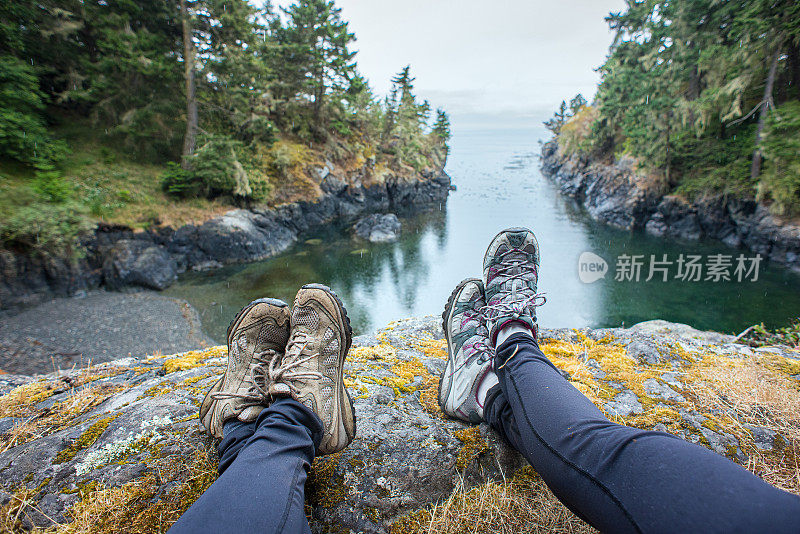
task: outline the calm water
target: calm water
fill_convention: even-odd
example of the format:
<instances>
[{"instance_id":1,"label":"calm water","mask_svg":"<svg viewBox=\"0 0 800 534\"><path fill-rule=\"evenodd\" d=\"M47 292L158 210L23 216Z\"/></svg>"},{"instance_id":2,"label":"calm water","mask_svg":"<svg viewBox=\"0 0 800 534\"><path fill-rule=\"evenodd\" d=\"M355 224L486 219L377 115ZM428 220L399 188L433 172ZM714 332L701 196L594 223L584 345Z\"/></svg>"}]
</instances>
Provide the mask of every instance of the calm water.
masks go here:
<instances>
[{"instance_id":1,"label":"calm water","mask_svg":"<svg viewBox=\"0 0 800 534\"><path fill-rule=\"evenodd\" d=\"M709 254L733 255L754 256L750 252L733 249L716 242L681 242L614 230L591 221L586 215L558 195L556 188L539 173L537 140L545 136L542 130L457 131L447 169L458 189L441 209L404 219L402 240L394 244L370 245L350 239L347 228L331 228L306 236L288 252L260 263L231 266L208 273L187 273L165 293L186 299L199 310L207 334L222 343L229 320L247 302L261 296L279 297L290 303L300 285L314 280L330 285L344 299L357 334L382 326L395 319L416 315L439 314L455 283L466 277L479 275L486 244L502 228L519 224L535 230L542 250L539 288L546 293L548 301L539 311L540 323L547 327L620 326L657 318L687 323L699 328L737 332L758 321L777 327L800 313L800 276L778 265L761 263L757 281L688 282L674 279L678 266L670 265L669 282L663 282L660 275L646 283L650 254L676 262L680 254L702 255L704 263ZM582 283L578 276L578 258L583 251L595 252L609 262L609 275L591 284ZM614 280L617 257L624 254L645 256L640 282Z\"/></svg>"}]
</instances>

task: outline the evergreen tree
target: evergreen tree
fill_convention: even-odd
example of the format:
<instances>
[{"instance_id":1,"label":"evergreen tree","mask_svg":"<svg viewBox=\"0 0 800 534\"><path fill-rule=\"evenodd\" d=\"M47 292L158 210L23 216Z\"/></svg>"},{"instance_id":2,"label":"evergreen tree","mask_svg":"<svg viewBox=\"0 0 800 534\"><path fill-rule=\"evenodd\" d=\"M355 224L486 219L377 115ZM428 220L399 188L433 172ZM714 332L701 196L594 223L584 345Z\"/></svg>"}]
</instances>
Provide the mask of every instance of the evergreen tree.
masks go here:
<instances>
[{"instance_id":1,"label":"evergreen tree","mask_svg":"<svg viewBox=\"0 0 800 534\"><path fill-rule=\"evenodd\" d=\"M587 104L586 99L580 94L578 94L570 100L569 107L571 115L575 115L579 110Z\"/></svg>"},{"instance_id":2,"label":"evergreen tree","mask_svg":"<svg viewBox=\"0 0 800 534\"><path fill-rule=\"evenodd\" d=\"M451 138L450 122L447 113L443 109L439 108L436 111L437 117L432 130L433 134L437 136L444 144Z\"/></svg>"},{"instance_id":3,"label":"evergreen tree","mask_svg":"<svg viewBox=\"0 0 800 534\"><path fill-rule=\"evenodd\" d=\"M566 101L562 101L558 110L551 119L544 122L545 127L552 132L557 135L569 117L568 107Z\"/></svg>"},{"instance_id":4,"label":"evergreen tree","mask_svg":"<svg viewBox=\"0 0 800 534\"><path fill-rule=\"evenodd\" d=\"M355 39L354 35L348 31L348 24L341 19L341 9L336 7L333 0L300 0L283 10L288 20L286 26L278 26L278 41L282 48L281 57L284 62L284 69L293 70L293 75L287 77L289 90L294 94L300 93L310 97L313 108L314 122L318 132L322 126L322 115L326 97L332 90L345 88L355 72L354 52L349 50L349 46Z\"/></svg>"},{"instance_id":5,"label":"evergreen tree","mask_svg":"<svg viewBox=\"0 0 800 534\"><path fill-rule=\"evenodd\" d=\"M689 194L730 193L753 197L757 188L762 198L776 200L776 210L785 212L788 195L769 192L776 180L761 180L762 157L762 142L772 114L784 103L800 97L800 4L787 0L756 0L745 2L719 2L715 0L652 0L627 2L625 9L606 18L616 35L607 60L600 70L602 79L591 116L594 121L590 128L570 129L590 132L587 142L570 144L600 150L606 158L625 152L638 158L641 165L664 176L665 187ZM554 133L560 132L562 113L545 123ZM786 150L773 149L771 154L780 154L780 168L793 168L786 158ZM578 113L575 105L571 112L582 120L590 115Z\"/></svg>"}]
</instances>

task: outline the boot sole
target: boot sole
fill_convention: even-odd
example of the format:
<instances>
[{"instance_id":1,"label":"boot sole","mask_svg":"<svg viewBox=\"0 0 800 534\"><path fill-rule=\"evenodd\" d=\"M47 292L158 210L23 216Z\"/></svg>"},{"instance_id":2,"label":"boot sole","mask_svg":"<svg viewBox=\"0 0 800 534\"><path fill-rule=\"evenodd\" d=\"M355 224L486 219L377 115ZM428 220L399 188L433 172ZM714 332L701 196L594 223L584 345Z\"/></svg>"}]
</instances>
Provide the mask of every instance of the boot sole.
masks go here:
<instances>
[{"instance_id":1,"label":"boot sole","mask_svg":"<svg viewBox=\"0 0 800 534\"><path fill-rule=\"evenodd\" d=\"M536 261L537 273L540 262L540 247L538 241L534 232L528 228L522 227L513 227L502 230L495 235L490 242L489 246L501 235L505 233L512 232L530 232L533 237L533 240L536 247ZM485 267L489 248L488 246L485 255L484 253L483 266L483 271L485 271ZM483 280L483 281L485 285L485 280Z\"/></svg>"},{"instance_id":2,"label":"boot sole","mask_svg":"<svg viewBox=\"0 0 800 534\"><path fill-rule=\"evenodd\" d=\"M440 408L444 413L447 413L445 409L446 399L449 394L452 387L452 380L449 380L445 391L444 387L445 376L450 366L452 351L451 340L449 332L448 324L454 304L456 296L468 283L475 283L482 284L481 280L477 278L468 278L459 282L448 298L446 305L442 314L442 327L448 347L448 361L440 379L439 383L437 400Z\"/></svg>"},{"instance_id":3,"label":"boot sole","mask_svg":"<svg viewBox=\"0 0 800 534\"><path fill-rule=\"evenodd\" d=\"M331 288L326 285L317 283L313 283L302 286L303 289L315 289L320 290L332 297L337 306L341 322L344 326L345 334L345 349L341 354L339 361L339 369L338 384L349 404L349 406L344 405L345 400L340 394L339 405L339 431L344 434L347 438L345 445L341 447L336 446L336 450L326 451L322 454L329 454L345 448L355 437L357 430L357 424L355 414L354 402L348 391L344 384L343 375L343 370L344 362L352 344L352 335L353 331L351 325L344 303L340 298ZM353 426L352 435L349 435L342 421L348 407L350 410L353 422Z\"/></svg>"}]
</instances>

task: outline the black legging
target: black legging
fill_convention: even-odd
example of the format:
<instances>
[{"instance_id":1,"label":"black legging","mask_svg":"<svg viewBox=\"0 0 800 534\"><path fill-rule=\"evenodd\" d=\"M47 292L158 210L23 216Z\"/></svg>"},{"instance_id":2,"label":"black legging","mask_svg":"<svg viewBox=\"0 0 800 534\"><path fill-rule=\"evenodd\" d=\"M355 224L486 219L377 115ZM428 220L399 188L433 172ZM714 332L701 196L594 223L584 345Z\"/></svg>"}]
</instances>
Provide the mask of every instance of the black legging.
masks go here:
<instances>
[{"instance_id":1,"label":"black legging","mask_svg":"<svg viewBox=\"0 0 800 534\"><path fill-rule=\"evenodd\" d=\"M733 462L701 446L689 443L672 434L637 429L610 422L599 409L565 379L544 355L533 338L525 334L514 334L497 349L496 364L499 383L490 390L485 405L485 416L489 424L526 458L560 500L577 515L602 532L715 532L726 533L741 532L800 533L800 497L775 488Z\"/></svg>"}]
</instances>

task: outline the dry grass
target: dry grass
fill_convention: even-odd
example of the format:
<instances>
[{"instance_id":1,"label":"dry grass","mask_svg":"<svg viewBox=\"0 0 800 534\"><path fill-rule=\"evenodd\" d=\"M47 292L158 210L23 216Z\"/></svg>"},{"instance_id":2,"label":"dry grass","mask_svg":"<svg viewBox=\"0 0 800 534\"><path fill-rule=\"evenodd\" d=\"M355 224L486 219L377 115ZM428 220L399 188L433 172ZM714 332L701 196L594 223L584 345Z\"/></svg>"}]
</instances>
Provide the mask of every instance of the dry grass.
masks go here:
<instances>
[{"instance_id":1,"label":"dry grass","mask_svg":"<svg viewBox=\"0 0 800 534\"><path fill-rule=\"evenodd\" d=\"M103 402L113 395L125 389L125 386L114 386L106 384L96 386L92 385L78 389L73 387L64 400L54 403L51 407L40 410L35 409L34 405L52 395L53 388L48 389L46 384L39 382L17 388L7 395L0 398L0 417L17 417L23 419L8 431L0 435L0 452L31 441L71 425L77 418Z\"/></svg>"},{"instance_id":2,"label":"dry grass","mask_svg":"<svg viewBox=\"0 0 800 534\"><path fill-rule=\"evenodd\" d=\"M415 512L395 522L392 528L392 534L418 533L453 534L480 533L486 532L515 534L523 532L572 533L597 532L566 508L552 493L539 476L527 467L523 473L504 483L490 481L467 490L460 479L451 496L441 504Z\"/></svg>"},{"instance_id":3,"label":"dry grass","mask_svg":"<svg viewBox=\"0 0 800 534\"><path fill-rule=\"evenodd\" d=\"M36 500L35 497L42 487L48 483L50 479L46 479L38 488L27 489L23 489L13 493L8 493L0 487L0 495L9 497L9 501L0 508L0 532L7 533L27 532L22 523L24 522L31 523L32 515L43 516L55 523L55 521L42 512L35 504Z\"/></svg>"},{"instance_id":4,"label":"dry grass","mask_svg":"<svg viewBox=\"0 0 800 534\"><path fill-rule=\"evenodd\" d=\"M35 496L51 479L46 479L38 488L17 490L10 494L10 501L0 508L0 532L16 533L29 532L44 534L149 534L166 532L173 524L217 478L217 463L207 449L199 449L190 454L158 457L158 451L153 451L154 457L147 461L149 469L144 476L117 487L107 487L94 483L89 483L80 487L78 492L80 500L65 513L68 523L58 524L41 511L35 504ZM37 516L43 516L53 523L51 527L28 529L24 524Z\"/></svg>"},{"instance_id":5,"label":"dry grass","mask_svg":"<svg viewBox=\"0 0 800 534\"><path fill-rule=\"evenodd\" d=\"M54 526L44 531L44 534L101 534L109 533L148 534L166 532L173 524L217 478L217 464L206 449L198 449L196 453L182 457L171 457L161 458L151 464L148 473L142 478L118 487L108 488L88 488L81 492L81 500L68 511L69 523ZM176 485L170 490L159 495L160 488L170 487L171 483Z\"/></svg>"},{"instance_id":6,"label":"dry grass","mask_svg":"<svg viewBox=\"0 0 800 534\"><path fill-rule=\"evenodd\" d=\"M737 437L749 459L747 468L775 486L800 495L800 469L798 455L800 444L800 391L795 380L789 378L779 370L782 364L773 358L760 356L738 360L712 355L708 355L692 369L693 379L688 381L687 386L695 396L700 410L721 410L724 414L725 430ZM784 446L772 451L762 451L755 446L751 432L744 425L758 426L781 434Z\"/></svg>"}]
</instances>

